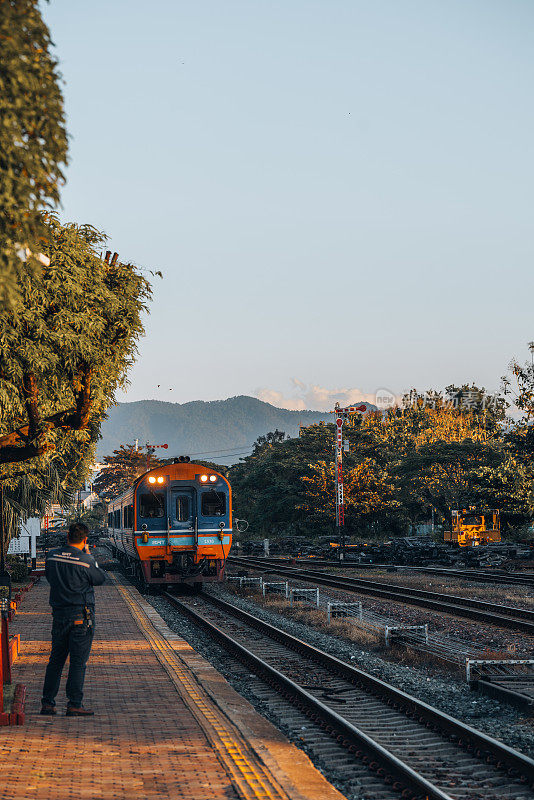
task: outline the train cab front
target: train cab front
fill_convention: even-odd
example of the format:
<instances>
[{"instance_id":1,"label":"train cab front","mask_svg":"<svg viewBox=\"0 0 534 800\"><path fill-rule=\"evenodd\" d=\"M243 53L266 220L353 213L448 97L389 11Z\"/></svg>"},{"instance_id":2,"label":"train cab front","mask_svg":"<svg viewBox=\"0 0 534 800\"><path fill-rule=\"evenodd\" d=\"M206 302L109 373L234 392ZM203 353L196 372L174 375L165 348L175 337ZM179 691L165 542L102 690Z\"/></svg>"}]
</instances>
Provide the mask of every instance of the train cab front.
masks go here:
<instances>
[{"instance_id":1,"label":"train cab front","mask_svg":"<svg viewBox=\"0 0 534 800\"><path fill-rule=\"evenodd\" d=\"M223 580L226 560L232 543L231 490L228 481L220 474L196 464L178 463L155 468L141 478L137 487L136 545L145 579L149 583L167 584L178 583L194 584Z\"/></svg>"}]
</instances>

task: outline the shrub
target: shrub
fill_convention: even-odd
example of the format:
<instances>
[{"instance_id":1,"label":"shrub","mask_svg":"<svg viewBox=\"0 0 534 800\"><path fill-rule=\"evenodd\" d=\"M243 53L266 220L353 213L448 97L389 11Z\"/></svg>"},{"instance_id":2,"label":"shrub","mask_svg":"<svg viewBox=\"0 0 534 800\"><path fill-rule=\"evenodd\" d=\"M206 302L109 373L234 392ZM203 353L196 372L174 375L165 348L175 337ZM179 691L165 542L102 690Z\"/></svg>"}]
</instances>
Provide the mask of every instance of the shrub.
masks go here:
<instances>
[{"instance_id":1,"label":"shrub","mask_svg":"<svg viewBox=\"0 0 534 800\"><path fill-rule=\"evenodd\" d=\"M6 566L13 582L22 582L28 577L28 567L20 557L12 556L13 557L8 557Z\"/></svg>"}]
</instances>

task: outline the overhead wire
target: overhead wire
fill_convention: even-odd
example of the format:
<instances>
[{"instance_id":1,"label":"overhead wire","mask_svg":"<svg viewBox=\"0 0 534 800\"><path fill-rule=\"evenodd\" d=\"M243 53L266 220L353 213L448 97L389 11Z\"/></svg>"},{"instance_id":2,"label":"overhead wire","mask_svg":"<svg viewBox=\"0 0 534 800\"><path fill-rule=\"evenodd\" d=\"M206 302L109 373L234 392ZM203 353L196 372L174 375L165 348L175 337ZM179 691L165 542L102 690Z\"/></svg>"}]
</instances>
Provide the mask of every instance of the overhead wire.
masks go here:
<instances>
[{"instance_id":1,"label":"overhead wire","mask_svg":"<svg viewBox=\"0 0 534 800\"><path fill-rule=\"evenodd\" d=\"M221 450L209 451L203 451L199 452L189 453L190 456L206 455L221 454L223 453L234 454L230 452L236 449L235 447ZM239 451L242 452L248 452L252 448L253 448L255 443L248 445L242 446L248 449L245 451ZM235 454L240 454L239 452Z\"/></svg>"}]
</instances>

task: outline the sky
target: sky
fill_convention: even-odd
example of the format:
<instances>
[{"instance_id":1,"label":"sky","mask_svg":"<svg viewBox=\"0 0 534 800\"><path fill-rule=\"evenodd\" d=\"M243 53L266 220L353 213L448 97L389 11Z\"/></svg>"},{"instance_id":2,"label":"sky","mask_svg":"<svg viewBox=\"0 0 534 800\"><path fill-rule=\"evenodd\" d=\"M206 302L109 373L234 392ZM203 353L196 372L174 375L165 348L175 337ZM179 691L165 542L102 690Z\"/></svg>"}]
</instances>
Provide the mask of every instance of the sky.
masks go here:
<instances>
[{"instance_id":1,"label":"sky","mask_svg":"<svg viewBox=\"0 0 534 800\"><path fill-rule=\"evenodd\" d=\"M534 151L534 4L529 0L156 0L94 0L90 3L55 0L43 5L62 70L71 147L61 213L63 220L90 223L110 235L110 248L144 269L162 270L163 279L155 278L153 299L128 390L117 400L157 399L179 403L247 394L286 408L331 409L335 401L372 400L378 390L398 396L413 386L422 391L468 382L495 391L512 358L529 359L527 344L532 338Z\"/></svg>"}]
</instances>

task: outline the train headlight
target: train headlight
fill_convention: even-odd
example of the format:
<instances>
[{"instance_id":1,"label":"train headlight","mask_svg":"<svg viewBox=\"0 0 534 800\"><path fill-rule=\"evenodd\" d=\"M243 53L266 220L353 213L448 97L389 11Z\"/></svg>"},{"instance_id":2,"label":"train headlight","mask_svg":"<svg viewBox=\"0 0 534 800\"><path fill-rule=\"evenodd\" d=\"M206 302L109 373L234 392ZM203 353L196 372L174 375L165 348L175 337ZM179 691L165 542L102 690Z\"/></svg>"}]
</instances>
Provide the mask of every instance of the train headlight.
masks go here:
<instances>
[{"instance_id":1,"label":"train headlight","mask_svg":"<svg viewBox=\"0 0 534 800\"><path fill-rule=\"evenodd\" d=\"M164 481L164 477L161 476L157 478L157 482L158 484L162 484Z\"/></svg>"},{"instance_id":2,"label":"train headlight","mask_svg":"<svg viewBox=\"0 0 534 800\"><path fill-rule=\"evenodd\" d=\"M208 476L206 475L200 475L200 480L202 483L206 483L208 480Z\"/></svg>"},{"instance_id":3,"label":"train headlight","mask_svg":"<svg viewBox=\"0 0 534 800\"><path fill-rule=\"evenodd\" d=\"M150 484L154 484L156 482L156 478L154 476L150 476L148 479L148 481Z\"/></svg>"},{"instance_id":4,"label":"train headlight","mask_svg":"<svg viewBox=\"0 0 534 800\"><path fill-rule=\"evenodd\" d=\"M213 483L217 481L217 476L215 475L210 475L209 477L209 481Z\"/></svg>"}]
</instances>

